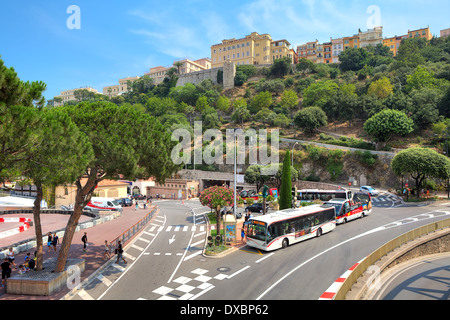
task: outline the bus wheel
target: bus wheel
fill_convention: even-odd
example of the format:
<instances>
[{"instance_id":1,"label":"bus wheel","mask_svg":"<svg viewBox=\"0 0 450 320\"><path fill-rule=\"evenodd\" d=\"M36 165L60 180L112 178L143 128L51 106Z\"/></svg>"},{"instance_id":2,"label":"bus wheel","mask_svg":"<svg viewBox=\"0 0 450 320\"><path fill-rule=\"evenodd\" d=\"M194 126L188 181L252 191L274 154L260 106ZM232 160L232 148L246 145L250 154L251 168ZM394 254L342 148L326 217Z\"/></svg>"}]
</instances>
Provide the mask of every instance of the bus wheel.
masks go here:
<instances>
[{"instance_id":1,"label":"bus wheel","mask_svg":"<svg viewBox=\"0 0 450 320\"><path fill-rule=\"evenodd\" d=\"M320 237L322 234L322 230L320 227L317 231L317 237Z\"/></svg>"},{"instance_id":2,"label":"bus wheel","mask_svg":"<svg viewBox=\"0 0 450 320\"><path fill-rule=\"evenodd\" d=\"M288 247L289 244L287 239L284 239L282 243L282 247L283 249Z\"/></svg>"}]
</instances>

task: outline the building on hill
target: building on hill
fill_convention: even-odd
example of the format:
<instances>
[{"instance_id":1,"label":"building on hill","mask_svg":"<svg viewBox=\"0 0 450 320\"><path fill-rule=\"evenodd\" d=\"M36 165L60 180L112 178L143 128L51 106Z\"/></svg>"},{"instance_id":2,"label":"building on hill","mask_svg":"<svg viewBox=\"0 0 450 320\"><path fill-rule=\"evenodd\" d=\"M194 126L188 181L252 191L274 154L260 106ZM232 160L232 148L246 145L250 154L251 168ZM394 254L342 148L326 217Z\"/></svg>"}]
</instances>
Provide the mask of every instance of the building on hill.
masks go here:
<instances>
[{"instance_id":1,"label":"building on hill","mask_svg":"<svg viewBox=\"0 0 450 320\"><path fill-rule=\"evenodd\" d=\"M133 82L139 79L141 77L135 76L137 77L129 77L121 79L118 80L119 84L117 85L107 86L103 88L103 94L111 98L112 97L120 95L128 92L128 81Z\"/></svg>"},{"instance_id":2,"label":"building on hill","mask_svg":"<svg viewBox=\"0 0 450 320\"><path fill-rule=\"evenodd\" d=\"M247 65L268 64L272 64L274 60L286 57L290 57L294 63L294 56L291 51L290 44L286 39L278 40L274 41L269 34L259 34L256 32L251 33L251 34L239 39L227 39L218 44L211 45L211 56L212 68L223 67L224 63L229 60L237 65Z\"/></svg>"},{"instance_id":3,"label":"building on hill","mask_svg":"<svg viewBox=\"0 0 450 320\"><path fill-rule=\"evenodd\" d=\"M162 83L166 75L167 71L171 68L175 67L180 75L211 69L211 58L202 58L197 60L193 60L189 58L184 58L180 60L174 61L173 65L165 67L160 66L151 68L149 72L144 74L155 80L154 81L155 85Z\"/></svg>"},{"instance_id":4,"label":"building on hill","mask_svg":"<svg viewBox=\"0 0 450 320\"><path fill-rule=\"evenodd\" d=\"M63 105L69 101L75 101L77 100L75 96L75 91L80 90L86 90L95 94L99 94L98 90L88 86L84 86L86 87L81 87L79 88L66 90L61 92L60 95L59 95L54 98L61 98L55 100L63 100L59 102L55 101L55 106L59 106Z\"/></svg>"},{"instance_id":5,"label":"building on hill","mask_svg":"<svg viewBox=\"0 0 450 320\"><path fill-rule=\"evenodd\" d=\"M450 36L450 28L442 30L440 32L440 37L442 38L446 38Z\"/></svg>"},{"instance_id":6,"label":"building on hill","mask_svg":"<svg viewBox=\"0 0 450 320\"><path fill-rule=\"evenodd\" d=\"M381 26L379 27L375 27L374 29L370 29L364 32L360 31L359 32L359 47L361 48L365 48L369 46L373 46L374 47L378 45L379 44L383 44L383 27Z\"/></svg>"},{"instance_id":7,"label":"building on hill","mask_svg":"<svg viewBox=\"0 0 450 320\"><path fill-rule=\"evenodd\" d=\"M427 28L423 28L415 30L408 30L408 38L423 38L427 40L431 40L433 36L432 35L428 26Z\"/></svg>"}]
</instances>

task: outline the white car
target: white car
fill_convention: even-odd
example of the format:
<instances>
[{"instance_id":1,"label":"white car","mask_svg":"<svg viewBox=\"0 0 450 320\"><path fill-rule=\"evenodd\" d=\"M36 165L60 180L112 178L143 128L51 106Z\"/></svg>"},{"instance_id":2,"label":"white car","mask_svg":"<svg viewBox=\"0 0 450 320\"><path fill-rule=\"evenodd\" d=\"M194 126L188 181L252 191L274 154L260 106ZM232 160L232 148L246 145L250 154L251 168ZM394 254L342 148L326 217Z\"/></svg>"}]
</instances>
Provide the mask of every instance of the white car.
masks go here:
<instances>
[{"instance_id":1,"label":"white car","mask_svg":"<svg viewBox=\"0 0 450 320\"><path fill-rule=\"evenodd\" d=\"M360 191L369 193L372 196L378 196L379 194L379 192L377 190L370 186L361 186L360 189Z\"/></svg>"}]
</instances>

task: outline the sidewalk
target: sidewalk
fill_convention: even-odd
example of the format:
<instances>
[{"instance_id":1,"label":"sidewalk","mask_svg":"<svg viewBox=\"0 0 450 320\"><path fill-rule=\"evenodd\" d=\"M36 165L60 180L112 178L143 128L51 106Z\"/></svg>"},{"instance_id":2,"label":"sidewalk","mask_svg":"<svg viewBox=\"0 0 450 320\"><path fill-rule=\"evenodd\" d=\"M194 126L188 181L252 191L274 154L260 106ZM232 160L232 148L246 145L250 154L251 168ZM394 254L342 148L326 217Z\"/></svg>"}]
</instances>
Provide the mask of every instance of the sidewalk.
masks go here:
<instances>
[{"instance_id":1,"label":"sidewalk","mask_svg":"<svg viewBox=\"0 0 450 320\"><path fill-rule=\"evenodd\" d=\"M135 210L135 207L124 207L121 216L111 221L85 229L78 231L74 235L69 253L69 258L78 258L85 259L85 270L81 276L81 283L109 260L103 258L105 240L112 241L130 228L152 211L155 206L155 204L144 209L139 209ZM6 288L0 288L0 300L58 300L65 296L70 290L65 287L50 296L37 296L11 295L6 293ZM67 222L68 217L61 218L53 215L41 215L43 234L47 234L47 232L60 229L65 227ZM12 270L11 276L15 275L18 271L18 266L23 263L25 257L28 252L23 252L15 255L15 263L17 268ZM1 240L3 246L7 240L11 244L24 240L24 236L22 233ZM45 242L43 251L45 260L59 255L52 249L49 253ZM83 246L80 239L86 231L88 240L87 252L83 253ZM31 237L35 236L34 230L34 226L26 232L32 232ZM35 248L29 250L33 258ZM159 214L158 208L152 219L153 219ZM60 243L56 249L59 252ZM128 244L124 242L124 247Z\"/></svg>"}]
</instances>

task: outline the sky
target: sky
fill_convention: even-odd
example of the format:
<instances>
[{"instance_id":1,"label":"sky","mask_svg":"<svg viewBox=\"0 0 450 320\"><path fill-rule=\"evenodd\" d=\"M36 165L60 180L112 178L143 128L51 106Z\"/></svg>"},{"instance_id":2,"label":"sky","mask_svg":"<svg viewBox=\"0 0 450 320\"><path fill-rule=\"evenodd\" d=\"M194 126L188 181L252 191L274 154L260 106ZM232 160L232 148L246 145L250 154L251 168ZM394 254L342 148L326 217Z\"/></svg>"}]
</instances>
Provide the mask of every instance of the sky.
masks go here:
<instances>
[{"instance_id":1,"label":"sky","mask_svg":"<svg viewBox=\"0 0 450 320\"><path fill-rule=\"evenodd\" d=\"M335 0L230 0L226 1L208 0L133 0L127 1L107 0L26 0L14 1L0 0L0 56L7 67L13 67L23 81L44 81L47 85L46 98L51 99L62 91L86 86L90 86L101 92L103 87L118 84L118 79L144 75L151 67L172 65L174 61L187 57L193 60L211 56L210 46L225 39L242 38L254 32L271 34L273 40L287 39L295 50L298 45L317 40L322 43L334 38L349 36L381 24L384 38L405 34L409 31L429 26L433 35L440 35L440 30L450 28L450 0Z\"/></svg>"}]
</instances>

